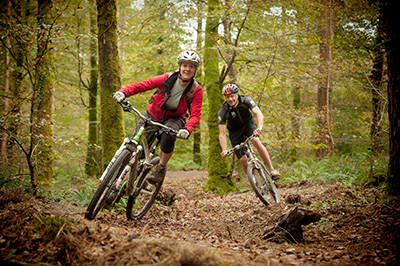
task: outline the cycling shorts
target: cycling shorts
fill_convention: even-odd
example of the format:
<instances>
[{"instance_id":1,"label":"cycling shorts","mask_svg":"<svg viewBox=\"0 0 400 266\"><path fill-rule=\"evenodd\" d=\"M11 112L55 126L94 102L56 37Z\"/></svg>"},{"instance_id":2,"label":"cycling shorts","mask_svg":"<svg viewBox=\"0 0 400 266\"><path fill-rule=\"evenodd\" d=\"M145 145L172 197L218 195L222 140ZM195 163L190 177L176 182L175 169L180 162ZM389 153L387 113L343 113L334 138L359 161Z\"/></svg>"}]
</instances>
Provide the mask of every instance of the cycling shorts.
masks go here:
<instances>
[{"instance_id":1,"label":"cycling shorts","mask_svg":"<svg viewBox=\"0 0 400 266\"><path fill-rule=\"evenodd\" d=\"M242 127L234 129L235 130L229 130L229 138L233 147L244 142L246 138L252 135L254 131L257 127L257 125L253 119L252 119ZM246 153L246 148L244 147L240 149L235 151L236 156L240 159L242 157L247 154Z\"/></svg>"},{"instance_id":2,"label":"cycling shorts","mask_svg":"<svg viewBox=\"0 0 400 266\"><path fill-rule=\"evenodd\" d=\"M154 118L147 110L143 115L149 118L153 121L163 124L177 131L183 127L186 122L184 118L178 117L171 117L164 120L159 121ZM173 152L175 145L176 135L172 134L161 134L160 147L161 151L165 153L169 153ZM145 135L148 143L152 143L154 140L156 132L159 130L159 127L151 125L145 129ZM144 121L140 120L137 125L135 131L132 136L133 137L136 133L139 128L143 125Z\"/></svg>"}]
</instances>

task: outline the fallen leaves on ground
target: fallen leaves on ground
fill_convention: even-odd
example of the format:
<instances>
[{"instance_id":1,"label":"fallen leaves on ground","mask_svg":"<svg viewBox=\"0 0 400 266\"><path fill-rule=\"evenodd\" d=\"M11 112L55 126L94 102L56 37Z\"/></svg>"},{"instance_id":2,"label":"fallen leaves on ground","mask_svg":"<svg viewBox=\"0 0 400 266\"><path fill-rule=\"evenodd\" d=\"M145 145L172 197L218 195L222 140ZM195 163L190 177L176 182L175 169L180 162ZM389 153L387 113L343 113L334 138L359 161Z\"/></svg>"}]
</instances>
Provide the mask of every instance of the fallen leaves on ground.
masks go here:
<instances>
[{"instance_id":1,"label":"fallen leaves on ground","mask_svg":"<svg viewBox=\"0 0 400 266\"><path fill-rule=\"evenodd\" d=\"M102 211L92 222L83 218L84 209L73 205L54 201L41 197L33 197L14 190L0 190L0 218L1 222L0 249L1 259L19 263L41 265L245 265L398 265L399 214L400 210L398 199L391 200L385 197L383 190L379 188L347 187L339 183L319 183L300 181L284 185L277 183L282 202L271 206L266 206L261 203L245 180L239 182L240 191L223 196L212 192L203 192L203 186L207 180L207 171L169 171L163 189L175 195L171 206L157 204L140 220L127 220L124 211ZM304 243L274 243L262 239L263 234L268 227L276 226L282 216L293 210L297 206L318 212L322 216L319 221L303 227L304 233Z\"/></svg>"}]
</instances>

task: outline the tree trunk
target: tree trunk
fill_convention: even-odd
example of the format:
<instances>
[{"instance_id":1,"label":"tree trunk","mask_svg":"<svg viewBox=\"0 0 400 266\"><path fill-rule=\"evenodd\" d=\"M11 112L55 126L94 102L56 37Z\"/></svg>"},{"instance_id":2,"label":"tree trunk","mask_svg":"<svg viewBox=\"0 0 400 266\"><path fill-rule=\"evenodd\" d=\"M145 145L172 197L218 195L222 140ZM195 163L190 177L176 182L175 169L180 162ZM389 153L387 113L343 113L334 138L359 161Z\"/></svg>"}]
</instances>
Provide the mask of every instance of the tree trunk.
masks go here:
<instances>
[{"instance_id":1,"label":"tree trunk","mask_svg":"<svg viewBox=\"0 0 400 266\"><path fill-rule=\"evenodd\" d=\"M293 103L293 107L294 111L291 117L291 129L293 138L296 138L300 136L300 130L299 115L298 111L300 107L301 97L300 88L301 87L297 84L293 86L292 91Z\"/></svg>"},{"instance_id":2,"label":"tree trunk","mask_svg":"<svg viewBox=\"0 0 400 266\"><path fill-rule=\"evenodd\" d=\"M332 60L333 30L333 22L332 0L321 0L321 22L320 35L321 39L320 50L320 65L319 69L320 75L320 80L318 88L317 105L317 128L318 126L316 141L318 147L316 152L317 158L325 157L333 148L333 141L331 133L330 108L329 103L329 97L332 84L332 74L329 66Z\"/></svg>"},{"instance_id":3,"label":"tree trunk","mask_svg":"<svg viewBox=\"0 0 400 266\"><path fill-rule=\"evenodd\" d=\"M299 121L300 113L299 111L301 99L300 86L299 84L295 84L292 88L293 106L292 105L293 109L291 116L291 138L294 143L300 135L300 119ZM295 160L297 156L297 148L293 144L290 153L291 157L292 158L290 159Z\"/></svg>"},{"instance_id":4,"label":"tree trunk","mask_svg":"<svg viewBox=\"0 0 400 266\"><path fill-rule=\"evenodd\" d=\"M382 96L382 92L381 88L382 86L383 68L384 59L383 40L383 31L382 18L380 18L378 24L377 36L375 40L375 43L373 51L373 67L372 72L370 77L371 83L372 105L372 111L371 134L370 136L371 140L371 148L370 169L369 178L372 179L374 178L374 164L375 158L381 150L381 135L382 128L381 124L383 116Z\"/></svg>"},{"instance_id":5,"label":"tree trunk","mask_svg":"<svg viewBox=\"0 0 400 266\"><path fill-rule=\"evenodd\" d=\"M235 55L233 49L228 49L227 54L227 56L226 60L228 64L228 69L229 83L236 83L237 79L235 66L233 62L230 64L231 61L234 60ZM224 28L224 36L225 40L229 45L233 45L232 41L231 30L231 25L232 23L230 18L226 17L223 22Z\"/></svg>"},{"instance_id":6,"label":"tree trunk","mask_svg":"<svg viewBox=\"0 0 400 266\"><path fill-rule=\"evenodd\" d=\"M38 23L39 27L38 42L38 56L39 60L37 88L38 92L36 96L37 106L37 120L38 124L37 131L38 139L35 158L38 171L37 174L37 180L45 184L50 184L53 173L53 163L54 159L53 148L53 123L54 101L54 89L52 83L52 68L51 64L52 56L50 51L51 41L49 38L51 28L47 25L52 25L53 22L50 16L53 5L52 0L38 0Z\"/></svg>"},{"instance_id":7,"label":"tree trunk","mask_svg":"<svg viewBox=\"0 0 400 266\"><path fill-rule=\"evenodd\" d=\"M123 141L124 135L123 117L122 108L112 99L112 93L121 88L120 73L120 68L118 50L117 19L117 13L115 0L97 0L98 21L98 36L99 58L100 88L101 112L101 123L102 149L103 153L102 160L102 169L104 169L113 156L115 152Z\"/></svg>"},{"instance_id":8,"label":"tree trunk","mask_svg":"<svg viewBox=\"0 0 400 266\"><path fill-rule=\"evenodd\" d=\"M4 85L2 93L5 95L3 105L4 119L5 120L1 121L5 128L7 128L8 121L9 114L8 116L10 106L9 102L10 102L8 95L10 94L10 54L8 49L11 49L10 38L11 12L12 5L11 0L7 0L7 22L8 26L6 30L5 42L7 47L5 49L5 66L4 81ZM7 140L8 138L6 133L2 132L0 143L0 164L7 164L8 151L7 153Z\"/></svg>"},{"instance_id":9,"label":"tree trunk","mask_svg":"<svg viewBox=\"0 0 400 266\"><path fill-rule=\"evenodd\" d=\"M400 195L400 114L400 29L398 21L398 1L394 0L383 0L383 9L384 19L386 26L386 48L388 67L388 81L389 121L390 127L389 140L390 146L389 163L388 192L392 195Z\"/></svg>"},{"instance_id":10,"label":"tree trunk","mask_svg":"<svg viewBox=\"0 0 400 266\"><path fill-rule=\"evenodd\" d=\"M229 76L229 80L228 83L235 83L237 82L237 78L235 66L234 62L235 56L235 51L234 49L230 49L228 48L225 61L227 65L228 69L227 70L227 75ZM224 37L226 43L230 46L234 46L234 44L232 40L232 22L230 17L230 13L229 11L223 19ZM238 173L243 169L241 165L241 164L236 167L236 157L232 156L232 160L230 164L229 175L231 177L235 178L234 175L235 169L236 169ZM230 6L232 4L231 1L226 1L225 4L226 5Z\"/></svg>"},{"instance_id":11,"label":"tree trunk","mask_svg":"<svg viewBox=\"0 0 400 266\"><path fill-rule=\"evenodd\" d=\"M98 145L97 137L97 122L98 124L97 115L97 104L98 82L97 54L97 39L91 37L90 42L90 60L91 70L90 74L89 95L89 122L88 143L88 147L86 160L85 173L89 176L97 176L100 171L98 163L99 161L97 157L97 143ZM91 0L90 3L91 8L90 11L90 35L92 36L96 36L96 12L94 8L94 0Z\"/></svg>"},{"instance_id":12,"label":"tree trunk","mask_svg":"<svg viewBox=\"0 0 400 266\"><path fill-rule=\"evenodd\" d=\"M193 135L193 162L200 166L202 165L201 152L201 123L199 123L192 135ZM198 54L201 55L200 50L201 52L203 38L202 40L202 29L203 9L203 5L202 1L199 0L197 3L197 11L198 9L197 18L197 42L196 40L197 45L197 49L196 49ZM201 83L202 83L203 78L202 71L202 66L200 65L196 75L196 80Z\"/></svg>"},{"instance_id":13,"label":"tree trunk","mask_svg":"<svg viewBox=\"0 0 400 266\"><path fill-rule=\"evenodd\" d=\"M209 177L206 189L209 190L217 190L221 193L231 192L235 189L233 181L229 174L227 160L221 156L221 150L219 144L219 138L218 119L217 114L221 105L223 102L223 97L221 93L221 85L219 81L218 53L216 49L216 46L218 38L218 27L219 23L216 9L220 4L219 0L208 0L208 12L206 22L205 40L204 61L205 83L206 91L208 96L207 98L209 103L208 120L209 131L208 170Z\"/></svg>"}]
</instances>

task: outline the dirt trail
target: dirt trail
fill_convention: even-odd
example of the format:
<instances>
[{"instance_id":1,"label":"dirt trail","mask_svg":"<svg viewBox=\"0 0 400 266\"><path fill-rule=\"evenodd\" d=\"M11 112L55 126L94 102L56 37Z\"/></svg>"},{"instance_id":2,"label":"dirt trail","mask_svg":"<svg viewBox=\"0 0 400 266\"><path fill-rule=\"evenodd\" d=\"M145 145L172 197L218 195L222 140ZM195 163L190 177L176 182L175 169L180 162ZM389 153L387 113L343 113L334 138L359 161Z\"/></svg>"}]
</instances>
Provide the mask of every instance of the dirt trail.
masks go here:
<instances>
[{"instance_id":1,"label":"dirt trail","mask_svg":"<svg viewBox=\"0 0 400 266\"><path fill-rule=\"evenodd\" d=\"M257 198L245 179L238 183L241 191L223 196L210 192L204 193L202 189L207 180L207 171L169 171L163 187L164 191L171 190L175 193L175 200L171 207L155 205L143 219L136 221L128 221L123 211L101 212L93 222L83 218L84 208L40 198L25 199L26 195L21 195L11 191L2 191L0 195L0 217L1 221L0 258L7 259L12 252L11 261L41 265L56 265L60 263L64 265L399 265L398 246L395 240L399 238L399 216L400 210L398 200L383 204L383 191L375 188L367 189L360 188L350 189L338 183L319 184L306 182L296 182L285 185L277 185L282 198L282 204L266 207ZM295 206L311 208L323 215L320 221L304 227L304 242L295 244L291 243L273 243L262 239L262 235L265 230L279 222L281 216L290 212ZM46 231L38 225L45 217L59 217L73 222L52 233L53 237L46 240L44 236ZM289 195L295 195L301 201L295 204L286 203Z\"/></svg>"}]
</instances>

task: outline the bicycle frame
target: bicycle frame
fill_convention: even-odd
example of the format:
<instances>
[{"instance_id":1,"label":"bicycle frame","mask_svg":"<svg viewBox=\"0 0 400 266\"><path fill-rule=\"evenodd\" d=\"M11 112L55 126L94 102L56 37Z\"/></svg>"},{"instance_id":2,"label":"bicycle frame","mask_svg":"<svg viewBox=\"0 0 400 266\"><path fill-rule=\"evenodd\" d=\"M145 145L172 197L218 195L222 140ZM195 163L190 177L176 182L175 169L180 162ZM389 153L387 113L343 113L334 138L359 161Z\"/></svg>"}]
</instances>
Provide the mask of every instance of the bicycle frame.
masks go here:
<instances>
[{"instance_id":1,"label":"bicycle frame","mask_svg":"<svg viewBox=\"0 0 400 266\"><path fill-rule=\"evenodd\" d=\"M112 206L121 199L122 194L128 195L127 212L128 219L132 219L132 217L141 217L146 213L153 202L162 184L157 182L156 190L151 191L147 186L150 182L146 182L148 173L154 168L159 161L155 154L160 142L159 135L172 133L177 134L178 131L162 124L151 120L143 115L127 101L120 103L124 111L129 112L140 118L143 123L132 138L126 137L121 145L116 152L100 178L100 183L87 208L85 214L85 218L92 220L108 201ZM146 203L137 216L132 213L132 208L141 192L148 193L151 195L150 201L141 201ZM155 138L148 142L145 136L145 129L150 125L159 127L155 134ZM121 192L126 189L126 193Z\"/></svg>"},{"instance_id":2,"label":"bicycle frame","mask_svg":"<svg viewBox=\"0 0 400 266\"><path fill-rule=\"evenodd\" d=\"M236 150L246 147L246 153L248 160L247 176L257 196L264 204L269 205L271 204L271 201L267 199L268 195L271 195L276 203L280 203L280 199L274 183L268 171L263 163L257 156L252 147L250 143L255 137L253 134L242 143L227 151L227 155L231 154ZM257 176L257 175L261 176L261 181Z\"/></svg>"},{"instance_id":3,"label":"bicycle frame","mask_svg":"<svg viewBox=\"0 0 400 266\"><path fill-rule=\"evenodd\" d=\"M229 150L228 149L227 155L231 155L235 150L239 150L240 148L245 147L247 148L246 153L246 154L248 157L250 162L255 160L258 159L251 146L251 142L255 137L256 136L252 135L245 140L245 141L240 144L236 145L236 146Z\"/></svg>"},{"instance_id":4,"label":"bicycle frame","mask_svg":"<svg viewBox=\"0 0 400 266\"><path fill-rule=\"evenodd\" d=\"M247 141L245 146L247 147L246 154L248 157L249 164L250 163L254 161L254 160L258 160L258 159L250 143L251 143L251 140L255 137L250 138L252 139L248 138L249 140Z\"/></svg>"},{"instance_id":5,"label":"bicycle frame","mask_svg":"<svg viewBox=\"0 0 400 266\"><path fill-rule=\"evenodd\" d=\"M120 175L117 179L116 186L118 188L121 182L129 172L127 187L127 195L131 196L130 195L141 186L142 180L141 175L136 176L138 163L140 159L139 157L143 150L145 158L142 164L143 168L139 171L142 173L152 166L150 162L153 158L159 143L159 138L155 137L156 144L150 147L144 133L145 133L145 128L150 125L154 125L162 128L170 130L168 127L160 123L152 121L147 118L140 113L137 109L132 106L129 102L125 101L126 102L120 104L124 110L134 114L144 121L144 124L140 127L135 135L125 146L129 149L129 146L132 146L132 153L131 158L126 166ZM164 133L168 134L168 131Z\"/></svg>"}]
</instances>

